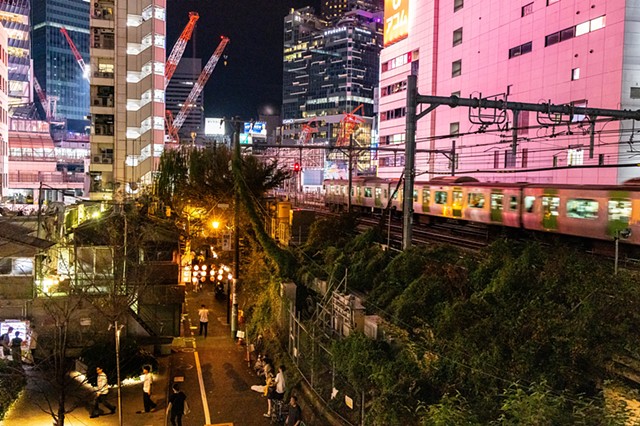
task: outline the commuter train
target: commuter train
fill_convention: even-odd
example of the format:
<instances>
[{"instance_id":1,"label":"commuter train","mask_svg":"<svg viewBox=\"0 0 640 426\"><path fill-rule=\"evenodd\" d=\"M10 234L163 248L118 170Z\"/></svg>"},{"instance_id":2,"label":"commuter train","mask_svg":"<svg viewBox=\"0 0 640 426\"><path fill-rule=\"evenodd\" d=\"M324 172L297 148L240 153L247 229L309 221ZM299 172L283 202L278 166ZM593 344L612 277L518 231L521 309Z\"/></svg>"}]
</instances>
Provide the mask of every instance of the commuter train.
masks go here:
<instances>
[{"instance_id":1,"label":"commuter train","mask_svg":"<svg viewBox=\"0 0 640 426\"><path fill-rule=\"evenodd\" d=\"M640 181L631 180L622 185L588 185L509 183L482 183L471 177L448 176L424 182L415 181L413 197L414 219L422 223L452 220L480 223L492 226L500 226L569 235L611 241L617 238L628 243L640 245ZM402 184L394 194L399 180L357 177L352 179L352 206L355 210L366 211L381 210L389 204L389 196L393 197L390 204L392 210L402 211L403 188ZM344 208L348 202L348 180L324 180L325 206L332 208Z\"/></svg>"}]
</instances>

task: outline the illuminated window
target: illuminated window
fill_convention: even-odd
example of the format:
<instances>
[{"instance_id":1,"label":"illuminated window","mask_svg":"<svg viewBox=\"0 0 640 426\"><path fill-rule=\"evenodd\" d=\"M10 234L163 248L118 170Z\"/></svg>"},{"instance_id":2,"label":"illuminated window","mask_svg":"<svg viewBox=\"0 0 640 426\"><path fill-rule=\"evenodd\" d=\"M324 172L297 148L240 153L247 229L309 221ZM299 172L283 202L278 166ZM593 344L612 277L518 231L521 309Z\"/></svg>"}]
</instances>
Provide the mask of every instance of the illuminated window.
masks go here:
<instances>
[{"instance_id":1,"label":"illuminated window","mask_svg":"<svg viewBox=\"0 0 640 426\"><path fill-rule=\"evenodd\" d=\"M492 211L496 211L497 210L502 211L503 209L503 198L504 198L503 194L496 193L492 193L490 199L490 207Z\"/></svg>"},{"instance_id":2,"label":"illuminated window","mask_svg":"<svg viewBox=\"0 0 640 426\"><path fill-rule=\"evenodd\" d=\"M468 206L471 208L483 208L485 203L485 198L484 194L480 193L469 193L468 196Z\"/></svg>"},{"instance_id":3,"label":"illuminated window","mask_svg":"<svg viewBox=\"0 0 640 426\"><path fill-rule=\"evenodd\" d=\"M580 77L580 68L573 68L571 74L571 80L574 81L579 79Z\"/></svg>"},{"instance_id":4,"label":"illuminated window","mask_svg":"<svg viewBox=\"0 0 640 426\"><path fill-rule=\"evenodd\" d=\"M631 215L632 210L631 201L627 199L613 199L608 201L608 221L620 221L628 223Z\"/></svg>"},{"instance_id":5,"label":"illuminated window","mask_svg":"<svg viewBox=\"0 0 640 426\"><path fill-rule=\"evenodd\" d=\"M559 214L558 209L559 211L560 198L556 196L542 196L542 206L544 214L549 217L554 216L558 216Z\"/></svg>"},{"instance_id":6,"label":"illuminated window","mask_svg":"<svg viewBox=\"0 0 640 426\"><path fill-rule=\"evenodd\" d=\"M584 219L596 219L598 216L598 211L599 205L598 201L594 200L586 199L569 199L566 206L567 212L567 217L571 218Z\"/></svg>"},{"instance_id":7,"label":"illuminated window","mask_svg":"<svg viewBox=\"0 0 640 426\"><path fill-rule=\"evenodd\" d=\"M446 191L436 191L435 194L435 198L434 200L435 204L446 204L447 202L447 195L448 195Z\"/></svg>"},{"instance_id":8,"label":"illuminated window","mask_svg":"<svg viewBox=\"0 0 640 426\"><path fill-rule=\"evenodd\" d=\"M582 148L569 148L567 151L567 165L570 166L582 165L583 164L584 154Z\"/></svg>"},{"instance_id":9,"label":"illuminated window","mask_svg":"<svg viewBox=\"0 0 640 426\"><path fill-rule=\"evenodd\" d=\"M371 198L372 196L372 188L370 187L365 187L364 190L364 197L367 198Z\"/></svg>"},{"instance_id":10,"label":"illuminated window","mask_svg":"<svg viewBox=\"0 0 640 426\"><path fill-rule=\"evenodd\" d=\"M517 196L511 196L510 199L510 210L514 211L517 210L518 204Z\"/></svg>"}]
</instances>

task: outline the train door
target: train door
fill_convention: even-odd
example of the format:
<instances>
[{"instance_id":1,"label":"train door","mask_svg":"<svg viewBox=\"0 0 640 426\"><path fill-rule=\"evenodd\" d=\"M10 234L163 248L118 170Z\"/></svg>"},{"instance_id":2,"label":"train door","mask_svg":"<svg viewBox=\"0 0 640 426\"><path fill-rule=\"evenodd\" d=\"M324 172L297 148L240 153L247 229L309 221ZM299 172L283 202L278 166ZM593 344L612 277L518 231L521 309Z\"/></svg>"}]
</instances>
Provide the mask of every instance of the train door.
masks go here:
<instances>
[{"instance_id":1,"label":"train door","mask_svg":"<svg viewBox=\"0 0 640 426\"><path fill-rule=\"evenodd\" d=\"M424 187L422 191L422 209L423 213L428 213L430 210L430 188L428 187Z\"/></svg>"},{"instance_id":2,"label":"train door","mask_svg":"<svg viewBox=\"0 0 640 426\"><path fill-rule=\"evenodd\" d=\"M607 207L608 211L608 219L607 232L610 237L614 238L618 236L618 233L624 229L629 227L630 219L632 215L632 203L628 193L624 192L616 192L610 194L610 196Z\"/></svg>"},{"instance_id":3,"label":"train door","mask_svg":"<svg viewBox=\"0 0 640 426\"><path fill-rule=\"evenodd\" d=\"M374 206L379 208L382 207L382 189L379 185L374 188Z\"/></svg>"},{"instance_id":4,"label":"train door","mask_svg":"<svg viewBox=\"0 0 640 426\"><path fill-rule=\"evenodd\" d=\"M560 202L560 197L555 193L546 193L541 197L542 205L542 225L544 229L551 230L558 230L558 221Z\"/></svg>"},{"instance_id":5,"label":"train door","mask_svg":"<svg viewBox=\"0 0 640 426\"><path fill-rule=\"evenodd\" d=\"M503 210L503 200L504 196L501 191L492 191L490 201L490 218L492 222L496 222L501 223L503 222L503 216L502 218Z\"/></svg>"},{"instance_id":6,"label":"train door","mask_svg":"<svg viewBox=\"0 0 640 426\"><path fill-rule=\"evenodd\" d=\"M463 194L461 188L454 188L452 194L452 213L453 217L462 217Z\"/></svg>"}]
</instances>

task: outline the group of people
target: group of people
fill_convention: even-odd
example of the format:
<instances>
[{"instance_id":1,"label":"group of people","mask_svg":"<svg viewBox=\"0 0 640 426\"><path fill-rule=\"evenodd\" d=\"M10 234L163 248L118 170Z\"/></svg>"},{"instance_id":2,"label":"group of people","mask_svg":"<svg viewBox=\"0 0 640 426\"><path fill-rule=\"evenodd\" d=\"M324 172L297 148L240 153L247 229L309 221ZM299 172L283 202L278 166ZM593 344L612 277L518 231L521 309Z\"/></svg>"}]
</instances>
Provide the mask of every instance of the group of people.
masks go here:
<instances>
[{"instance_id":1,"label":"group of people","mask_svg":"<svg viewBox=\"0 0 640 426\"><path fill-rule=\"evenodd\" d=\"M96 418L101 414L100 403L109 410L112 415L117 409L106 399L109 392L108 378L101 366L96 367L97 377L97 384L95 388L95 398L93 408L91 412L90 418ZM172 394L169 396L167 410L172 426L182 426L182 417L187 411L186 394L180 390L178 383L172 384ZM151 398L152 393L153 375L151 371L151 366L145 365L143 368L143 373L140 378L143 384L143 402L144 410L137 411L137 414L149 413L155 410L158 405Z\"/></svg>"},{"instance_id":2,"label":"group of people","mask_svg":"<svg viewBox=\"0 0 640 426\"><path fill-rule=\"evenodd\" d=\"M0 352L0 358L6 359L10 359L14 362L18 363L22 363L22 348L24 340L21 336L21 331L14 331L14 327L8 327L7 332L1 335L0 336L0 344L3 348ZM27 338L28 348L29 350L25 357L31 362L34 361L37 344L37 334L35 330L35 326L32 325Z\"/></svg>"},{"instance_id":3,"label":"group of people","mask_svg":"<svg viewBox=\"0 0 640 426\"><path fill-rule=\"evenodd\" d=\"M252 386L252 390L260 392L267 398L268 406L268 411L262 416L271 418L277 408L276 404L280 404L279 401L283 401L286 391L285 366L281 365L274 377L274 370L272 362L267 355L262 355L259 351L254 366L254 370L258 376L264 380L264 385L258 385ZM288 412L285 421L285 426L299 426L301 422L302 414L300 406L298 404L296 396L291 395L289 402ZM260 345L262 349L261 335L259 336L256 346ZM276 410L275 414L280 414Z\"/></svg>"}]
</instances>

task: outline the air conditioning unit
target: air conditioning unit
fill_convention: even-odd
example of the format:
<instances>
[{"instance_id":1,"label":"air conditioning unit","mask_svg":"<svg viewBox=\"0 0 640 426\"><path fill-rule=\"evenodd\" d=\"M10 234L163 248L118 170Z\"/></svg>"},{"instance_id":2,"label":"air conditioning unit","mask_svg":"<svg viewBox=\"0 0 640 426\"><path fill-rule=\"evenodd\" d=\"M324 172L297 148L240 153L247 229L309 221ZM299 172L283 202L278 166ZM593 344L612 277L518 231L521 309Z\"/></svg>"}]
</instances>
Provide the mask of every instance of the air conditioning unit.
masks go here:
<instances>
[{"instance_id":1,"label":"air conditioning unit","mask_svg":"<svg viewBox=\"0 0 640 426\"><path fill-rule=\"evenodd\" d=\"M102 163L105 164L112 164L113 160L111 157L102 157Z\"/></svg>"},{"instance_id":2,"label":"air conditioning unit","mask_svg":"<svg viewBox=\"0 0 640 426\"><path fill-rule=\"evenodd\" d=\"M102 161L102 156L98 155L94 156L93 157L93 163L101 163Z\"/></svg>"}]
</instances>

